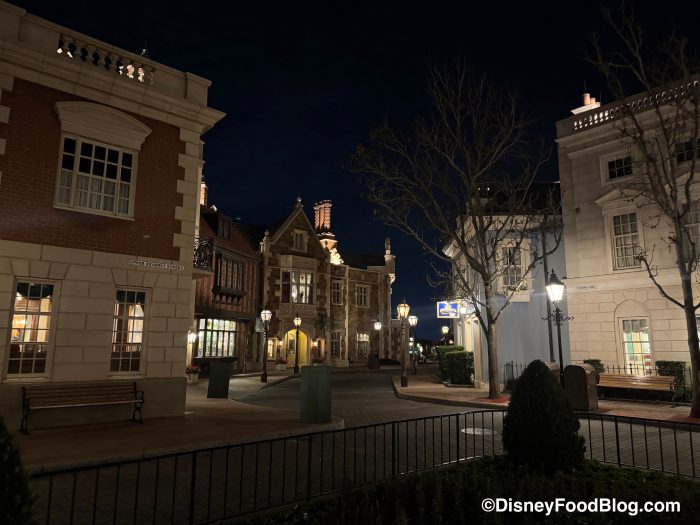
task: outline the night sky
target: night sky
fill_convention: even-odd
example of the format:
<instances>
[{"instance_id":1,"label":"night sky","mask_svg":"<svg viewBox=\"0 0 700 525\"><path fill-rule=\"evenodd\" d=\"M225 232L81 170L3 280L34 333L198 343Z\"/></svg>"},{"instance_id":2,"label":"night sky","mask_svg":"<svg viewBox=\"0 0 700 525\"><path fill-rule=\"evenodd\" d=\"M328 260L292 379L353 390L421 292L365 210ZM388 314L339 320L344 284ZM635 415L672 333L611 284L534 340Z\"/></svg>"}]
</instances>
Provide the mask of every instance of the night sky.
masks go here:
<instances>
[{"instance_id":1,"label":"night sky","mask_svg":"<svg viewBox=\"0 0 700 525\"><path fill-rule=\"evenodd\" d=\"M441 292L427 285L429 266L414 241L372 219L371 206L362 199L359 178L349 172L349 159L357 144L366 140L371 128L385 119L402 126L429 109L425 88L427 67L460 59L522 94L523 107L534 120L533 135L552 143L556 120L568 117L570 109L579 106L584 83L593 96L609 102L598 73L583 60L591 32L605 32L599 2L579 1L517 2L391 3L330 2L318 5L305 2L218 2L199 0L180 7L180 2L125 1L121 2L31 0L12 2L34 14L139 54L145 42L151 59L210 79L209 105L228 114L214 129L205 135L205 177L210 189L210 202L229 215L245 222L267 223L289 214L299 194L310 217L314 201L333 199L332 229L339 242L338 251L383 252L383 238L390 235L397 262L394 304L405 298L419 318L418 337L441 338L434 301ZM672 20L684 35L693 35L700 11L698 2L673 0L662 2L634 2L649 31L666 33ZM549 180L557 179L556 154L542 175Z\"/></svg>"}]
</instances>

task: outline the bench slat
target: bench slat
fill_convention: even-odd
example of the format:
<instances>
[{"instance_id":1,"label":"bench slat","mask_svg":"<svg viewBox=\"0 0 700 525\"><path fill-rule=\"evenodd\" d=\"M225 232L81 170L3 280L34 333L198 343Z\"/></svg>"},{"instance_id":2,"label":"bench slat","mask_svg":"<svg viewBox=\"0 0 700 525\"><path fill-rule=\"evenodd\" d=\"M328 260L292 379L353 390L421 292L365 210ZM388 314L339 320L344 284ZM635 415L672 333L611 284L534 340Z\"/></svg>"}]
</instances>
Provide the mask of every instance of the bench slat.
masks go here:
<instances>
[{"instance_id":1,"label":"bench slat","mask_svg":"<svg viewBox=\"0 0 700 525\"><path fill-rule=\"evenodd\" d=\"M32 410L48 409L53 408L65 408L87 406L111 405L122 404L132 404L136 401L133 398L130 400L113 401L95 402L76 404L55 405L37 406L32 406Z\"/></svg>"},{"instance_id":2,"label":"bench slat","mask_svg":"<svg viewBox=\"0 0 700 525\"><path fill-rule=\"evenodd\" d=\"M672 390L675 382L675 377L671 376L664 376L617 374L606 374L604 373L600 375L599 387L608 388L620 388L646 390L667 391Z\"/></svg>"}]
</instances>

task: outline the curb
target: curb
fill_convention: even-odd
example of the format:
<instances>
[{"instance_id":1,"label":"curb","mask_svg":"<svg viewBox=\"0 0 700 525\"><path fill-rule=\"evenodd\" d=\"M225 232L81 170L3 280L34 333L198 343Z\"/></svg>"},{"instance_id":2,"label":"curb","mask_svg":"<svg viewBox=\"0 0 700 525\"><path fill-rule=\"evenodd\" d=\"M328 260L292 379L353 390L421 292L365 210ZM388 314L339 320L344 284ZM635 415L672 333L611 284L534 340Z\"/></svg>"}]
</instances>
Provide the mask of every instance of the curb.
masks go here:
<instances>
[{"instance_id":1,"label":"curb","mask_svg":"<svg viewBox=\"0 0 700 525\"><path fill-rule=\"evenodd\" d=\"M467 401L453 400L406 393L401 392L401 387L397 386L396 381L397 377L392 377L391 380L395 395L399 398L413 401L420 402L444 405L483 408L492 410L501 408L506 409L508 405L493 403L474 401Z\"/></svg>"}]
</instances>

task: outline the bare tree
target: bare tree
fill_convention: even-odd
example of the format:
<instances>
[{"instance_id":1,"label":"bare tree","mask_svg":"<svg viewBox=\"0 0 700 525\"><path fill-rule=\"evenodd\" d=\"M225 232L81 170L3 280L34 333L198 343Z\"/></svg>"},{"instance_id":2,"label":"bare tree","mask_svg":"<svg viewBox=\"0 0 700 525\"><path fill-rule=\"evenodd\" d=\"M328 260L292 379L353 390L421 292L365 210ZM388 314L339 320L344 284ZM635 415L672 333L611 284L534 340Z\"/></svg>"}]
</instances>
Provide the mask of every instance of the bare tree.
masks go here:
<instances>
[{"instance_id":1,"label":"bare tree","mask_svg":"<svg viewBox=\"0 0 700 525\"><path fill-rule=\"evenodd\" d=\"M561 236L554 194L533 191L536 173L549 156L539 147L535 147L526 139L527 125L518 110L515 94L497 89L486 77L472 78L460 64L452 69L430 70L428 92L432 100L432 111L428 118L416 121L409 131L403 133L386 123L372 131L369 146L358 146L353 159L353 171L366 175L366 195L380 219L415 239L429 255L434 256L432 283L450 289L453 297L471 302L483 332L487 335L489 398L499 398L498 362L495 325L515 294L522 289L544 255L534 240L544 230L555 232L546 254L550 254L558 247Z\"/></svg>"},{"instance_id":2,"label":"bare tree","mask_svg":"<svg viewBox=\"0 0 700 525\"><path fill-rule=\"evenodd\" d=\"M644 210L642 223L651 228L661 228L668 233L663 239L666 249L675 255L679 281L671 282L660 277L661 265L654 263L654 245L639 250L638 257L661 296L684 311L686 323L693 387L691 416L700 417L700 362L697 315L700 302L696 302L693 284L698 282L698 257L700 253L700 215L700 189L696 174L700 133L700 82L698 62L690 58L685 39L673 34L662 42L651 42L630 8L623 4L618 12L604 9L604 19L617 38L619 49L608 53L598 37L592 37L593 50L590 59L603 75L612 94L620 102L607 113L614 122L621 142L629 148L633 170L631 181L615 185L621 196ZM634 89L638 94L630 97L629 89Z\"/></svg>"}]
</instances>

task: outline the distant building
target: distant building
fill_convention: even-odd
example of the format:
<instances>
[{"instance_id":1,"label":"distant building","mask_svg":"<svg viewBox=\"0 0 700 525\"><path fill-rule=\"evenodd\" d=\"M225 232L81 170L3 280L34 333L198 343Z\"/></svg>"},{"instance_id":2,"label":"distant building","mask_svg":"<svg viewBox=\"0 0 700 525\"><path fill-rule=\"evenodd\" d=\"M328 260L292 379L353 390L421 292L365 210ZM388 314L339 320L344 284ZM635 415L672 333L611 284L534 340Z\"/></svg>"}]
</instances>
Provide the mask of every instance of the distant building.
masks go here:
<instances>
[{"instance_id":1,"label":"distant building","mask_svg":"<svg viewBox=\"0 0 700 525\"><path fill-rule=\"evenodd\" d=\"M299 199L290 215L264 228L260 238L263 273L261 306L265 306L273 312L266 351L271 367L275 361L287 367L294 367L297 351L300 366L320 362L339 367L347 366L351 363L366 363L370 353L376 351L377 340L373 325L378 320L383 323L379 346L380 356L390 355L391 286L395 278L395 259L387 238L383 253L358 254L338 249L338 243L330 229L331 201L323 201L314 206L314 225L310 222ZM301 319L298 343L293 321L297 314ZM259 369L260 363L249 363Z\"/></svg>"},{"instance_id":2,"label":"distant building","mask_svg":"<svg viewBox=\"0 0 700 525\"><path fill-rule=\"evenodd\" d=\"M0 412L10 426L19 424L22 385L95 380L136 381L145 394L144 416L184 414L186 342L193 311L192 244L198 221L198 194L203 162L201 135L224 116L206 105L209 80L173 69L29 14L24 10L0 1ZM110 417L111 408L71 410L71 422ZM36 414L32 426L60 420L59 409Z\"/></svg>"},{"instance_id":3,"label":"distant building","mask_svg":"<svg viewBox=\"0 0 700 525\"><path fill-rule=\"evenodd\" d=\"M657 270L656 278L673 297L682 298L674 250L669 250L667 239L671 230L664 217L658 218L658 211L654 205L639 206L625 198L618 188L633 180L639 167L638 154L632 145L621 142L618 119L620 102L603 105L585 96L583 106L572 110L573 115L557 123L557 139L562 195L567 274L566 282L569 311L576 319L570 326L571 355L573 360L600 359L606 365L624 367L629 373L643 373L654 369L657 360L689 361L687 329L683 310L661 296L637 256L644 249L653 250L653 264ZM639 112L639 120L653 133L655 103L648 101L649 93L640 93L626 101ZM677 150L669 155L668 162L677 162L681 173L692 156L692 142L680 135ZM688 218L688 229L697 233L700 222L700 192L695 187L691 196L693 200ZM693 282L694 294L700 293L700 286Z\"/></svg>"}]
</instances>

